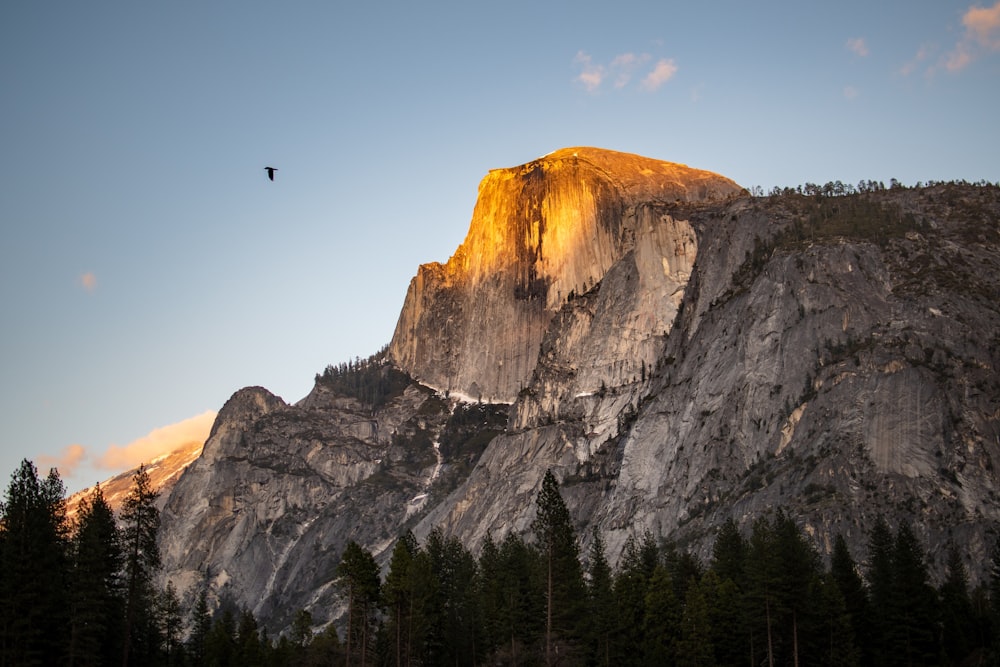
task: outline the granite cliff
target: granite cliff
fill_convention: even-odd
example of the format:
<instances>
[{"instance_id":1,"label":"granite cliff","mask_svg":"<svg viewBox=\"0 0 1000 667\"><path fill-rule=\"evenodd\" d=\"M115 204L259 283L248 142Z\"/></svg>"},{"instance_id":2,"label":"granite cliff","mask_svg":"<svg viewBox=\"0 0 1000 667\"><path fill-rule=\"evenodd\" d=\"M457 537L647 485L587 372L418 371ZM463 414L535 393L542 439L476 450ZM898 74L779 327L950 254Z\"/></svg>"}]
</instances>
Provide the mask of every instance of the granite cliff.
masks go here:
<instances>
[{"instance_id":1,"label":"granite cliff","mask_svg":"<svg viewBox=\"0 0 1000 667\"><path fill-rule=\"evenodd\" d=\"M647 529L705 555L718 523L732 516L742 525L780 506L790 510L823 552L836 532L842 532L862 558L865 532L878 514L913 522L935 556L948 539L961 540L973 558L982 556L1000 518L996 473L1000 452L1000 193L996 187L943 184L832 196L792 192L756 199L722 176L674 164L592 148L572 148L484 177L467 238L447 263L421 266L411 284L389 347L356 368L327 368L308 397L291 406L260 387L239 390L224 407L199 459L189 466L165 499L162 536L165 575L189 595L202 586L249 609L275 630L304 606L322 623L340 613L333 577L339 555L350 538L372 550L384 562L395 537L409 528L420 538L437 526L475 548L487 536L527 530L544 470L555 471L584 540L592 524L602 529L613 561L627 537Z\"/></svg>"}]
</instances>

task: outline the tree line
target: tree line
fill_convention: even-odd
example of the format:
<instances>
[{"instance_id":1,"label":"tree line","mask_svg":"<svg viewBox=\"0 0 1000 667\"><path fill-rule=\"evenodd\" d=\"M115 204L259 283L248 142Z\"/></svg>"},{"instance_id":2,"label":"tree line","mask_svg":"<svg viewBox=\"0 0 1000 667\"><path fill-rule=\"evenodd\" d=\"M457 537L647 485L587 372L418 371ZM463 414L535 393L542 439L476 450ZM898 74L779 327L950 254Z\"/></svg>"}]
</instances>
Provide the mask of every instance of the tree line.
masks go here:
<instances>
[{"instance_id":1,"label":"tree line","mask_svg":"<svg viewBox=\"0 0 1000 667\"><path fill-rule=\"evenodd\" d=\"M316 627L309 611L299 610L289 631L272 639L251 612L224 601L212 612L205 587L198 591L192 609L183 609L172 586L156 587L160 558L156 540L159 517L147 472L141 466L117 518L98 488L82 502L72 523L65 518L64 488L56 470L43 479L26 460L12 476L0 512L0 665L397 665L947 665L997 663L1000 651L1000 554L993 557L983 582L972 590L960 549L950 544L944 579L934 586L923 547L907 522L894 528L880 519L867 536L867 558L861 566L838 535L829 558L824 560L791 517L781 511L755 520L745 536L733 520L720 527L708 563L671 543L657 541L650 532L628 538L615 568L611 566L601 532L593 530L585 555L554 474L547 472L536 500L536 516L526 537L510 532L498 542L488 535L477 557L456 538L433 529L421 544L409 531L396 541L384 573L371 552L350 540L335 569L344 613L338 626Z\"/></svg>"}]
</instances>

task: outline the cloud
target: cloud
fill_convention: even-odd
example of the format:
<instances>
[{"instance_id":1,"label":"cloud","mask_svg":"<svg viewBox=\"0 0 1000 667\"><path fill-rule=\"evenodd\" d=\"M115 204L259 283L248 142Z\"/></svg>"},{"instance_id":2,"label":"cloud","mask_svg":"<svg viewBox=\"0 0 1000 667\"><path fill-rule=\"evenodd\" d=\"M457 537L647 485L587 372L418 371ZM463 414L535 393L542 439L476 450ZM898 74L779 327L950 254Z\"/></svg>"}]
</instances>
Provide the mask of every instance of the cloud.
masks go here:
<instances>
[{"instance_id":1,"label":"cloud","mask_svg":"<svg viewBox=\"0 0 1000 667\"><path fill-rule=\"evenodd\" d=\"M638 54L629 52L617 55L607 64L595 63L589 54L579 50L573 61L581 68L580 74L574 79L583 85L587 92L596 94L608 80L615 89L625 89L634 78L652 58L651 54L644 53ZM673 60L661 59L643 79L640 85L643 90L650 91L655 90L672 77L677 72L677 67Z\"/></svg>"},{"instance_id":2,"label":"cloud","mask_svg":"<svg viewBox=\"0 0 1000 667\"><path fill-rule=\"evenodd\" d=\"M112 445L95 461L98 467L117 472L133 468L142 463L147 463L159 456L168 453L193 442L203 443L207 439L216 416L215 412L207 411L201 414L170 425L158 428L124 446Z\"/></svg>"},{"instance_id":3,"label":"cloud","mask_svg":"<svg viewBox=\"0 0 1000 667\"><path fill-rule=\"evenodd\" d=\"M960 71L972 63L985 52L1000 51L1000 0L991 7L985 8L976 6L970 7L962 17L962 23L965 28L965 32L953 49L945 56L943 66L950 72L956 72Z\"/></svg>"},{"instance_id":4,"label":"cloud","mask_svg":"<svg viewBox=\"0 0 1000 667\"><path fill-rule=\"evenodd\" d=\"M926 46L921 46L915 56L901 67L900 71L903 76L908 76L914 72L920 65L928 59L931 54L931 49Z\"/></svg>"},{"instance_id":5,"label":"cloud","mask_svg":"<svg viewBox=\"0 0 1000 667\"><path fill-rule=\"evenodd\" d=\"M865 57L869 55L869 50L864 38L849 38L846 44L846 48L860 57Z\"/></svg>"},{"instance_id":6,"label":"cloud","mask_svg":"<svg viewBox=\"0 0 1000 667\"><path fill-rule=\"evenodd\" d=\"M591 61L591 57L580 50L577 54L574 61L582 66L582 72L577 78L584 86L588 92L595 92L600 86L604 78L604 68L599 65L593 65Z\"/></svg>"},{"instance_id":7,"label":"cloud","mask_svg":"<svg viewBox=\"0 0 1000 667\"><path fill-rule=\"evenodd\" d=\"M85 291L92 293L97 289L97 277L93 272L87 271L79 276L78 281Z\"/></svg>"},{"instance_id":8,"label":"cloud","mask_svg":"<svg viewBox=\"0 0 1000 667\"><path fill-rule=\"evenodd\" d=\"M859 96L860 92L856 87L848 85L844 87L843 92L844 97L849 100L853 100Z\"/></svg>"},{"instance_id":9,"label":"cloud","mask_svg":"<svg viewBox=\"0 0 1000 667\"><path fill-rule=\"evenodd\" d=\"M657 63L652 71L643 79L642 86L644 90L651 91L655 91L673 77L679 69L673 59L661 59Z\"/></svg>"},{"instance_id":10,"label":"cloud","mask_svg":"<svg viewBox=\"0 0 1000 667\"><path fill-rule=\"evenodd\" d=\"M37 456L37 467L46 474L50 468L55 468L60 472L60 477L64 478L72 476L81 463L86 459L87 453L84 447L79 444L72 444L63 448L61 452L56 456L44 455Z\"/></svg>"}]
</instances>

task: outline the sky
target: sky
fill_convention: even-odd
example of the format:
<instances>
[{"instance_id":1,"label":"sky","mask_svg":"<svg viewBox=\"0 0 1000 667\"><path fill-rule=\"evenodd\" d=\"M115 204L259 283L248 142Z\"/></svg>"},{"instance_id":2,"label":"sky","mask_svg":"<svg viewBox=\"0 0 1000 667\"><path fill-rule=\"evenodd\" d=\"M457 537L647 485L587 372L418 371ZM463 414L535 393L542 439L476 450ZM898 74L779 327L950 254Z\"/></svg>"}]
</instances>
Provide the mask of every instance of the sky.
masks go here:
<instances>
[{"instance_id":1,"label":"sky","mask_svg":"<svg viewBox=\"0 0 1000 667\"><path fill-rule=\"evenodd\" d=\"M55 465L71 493L187 442L206 438L216 412L241 386L262 385L292 404L306 396L326 365L370 356L390 341L408 285L420 264L447 260L468 231L480 181L490 169L517 166L561 147L585 145L636 153L718 172L747 187L896 179L907 185L929 180L1000 181L1000 2L886 0L878 2L607 2L535 0L428 2L125 2L35 1L0 4L0 487L25 457L45 473ZM263 167L278 168L271 183Z\"/></svg>"}]
</instances>

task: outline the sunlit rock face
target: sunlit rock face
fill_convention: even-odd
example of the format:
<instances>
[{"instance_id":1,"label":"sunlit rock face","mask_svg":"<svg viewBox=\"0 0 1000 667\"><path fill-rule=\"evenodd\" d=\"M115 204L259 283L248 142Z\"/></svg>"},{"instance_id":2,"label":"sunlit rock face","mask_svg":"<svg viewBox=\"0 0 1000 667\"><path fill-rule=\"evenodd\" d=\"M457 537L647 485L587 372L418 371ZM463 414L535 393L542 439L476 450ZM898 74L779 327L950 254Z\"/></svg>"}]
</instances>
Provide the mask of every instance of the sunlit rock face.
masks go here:
<instances>
[{"instance_id":1,"label":"sunlit rock face","mask_svg":"<svg viewBox=\"0 0 1000 667\"><path fill-rule=\"evenodd\" d=\"M697 249L693 233L685 224L649 207L658 202L683 202L721 199L740 192L740 186L717 174L644 157L592 148L565 148L517 168L493 170L483 179L467 238L446 264L423 264L410 285L389 350L394 362L424 384L478 400L511 402L527 387L539 358L539 347L551 320L565 303L595 288L619 261L631 254L640 290L627 312L618 312L617 331L623 338L583 370L579 380L582 392L596 390L606 374L630 373L652 354L648 336L666 334Z\"/></svg>"}]
</instances>

